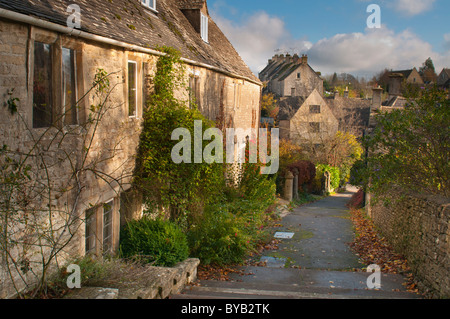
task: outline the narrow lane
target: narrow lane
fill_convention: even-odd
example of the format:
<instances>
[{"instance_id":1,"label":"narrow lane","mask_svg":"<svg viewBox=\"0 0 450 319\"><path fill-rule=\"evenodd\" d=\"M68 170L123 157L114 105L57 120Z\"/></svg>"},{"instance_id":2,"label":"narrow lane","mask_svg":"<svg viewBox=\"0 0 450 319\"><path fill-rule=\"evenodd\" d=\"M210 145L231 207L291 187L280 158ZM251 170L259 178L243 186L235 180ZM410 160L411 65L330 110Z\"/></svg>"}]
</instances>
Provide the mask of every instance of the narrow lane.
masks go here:
<instances>
[{"instance_id":1,"label":"narrow lane","mask_svg":"<svg viewBox=\"0 0 450 319\"><path fill-rule=\"evenodd\" d=\"M229 282L211 281L201 281L199 286L187 287L181 294L171 297L177 299L212 299L257 298L308 299L370 299L374 298L405 299L417 299L417 295L407 292L403 284L405 281L402 275L381 274L381 289L370 290L367 285L367 279L371 274L361 271L362 265L356 255L352 252L347 244L353 240L353 225L349 217L349 211L345 204L358 189L350 186L345 193L336 194L318 201L296 208L279 223L282 227L277 227L272 230L273 236L282 237L278 250L263 251L260 261L266 261L265 267L251 266L240 267L241 274L232 274Z\"/></svg>"}]
</instances>

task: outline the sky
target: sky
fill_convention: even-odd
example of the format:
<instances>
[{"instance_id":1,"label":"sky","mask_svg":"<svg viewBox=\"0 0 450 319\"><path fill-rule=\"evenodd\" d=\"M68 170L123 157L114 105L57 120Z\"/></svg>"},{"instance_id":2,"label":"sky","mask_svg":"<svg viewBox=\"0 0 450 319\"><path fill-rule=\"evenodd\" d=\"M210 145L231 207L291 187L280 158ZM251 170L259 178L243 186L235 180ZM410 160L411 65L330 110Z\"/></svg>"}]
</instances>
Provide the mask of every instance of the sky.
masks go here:
<instances>
[{"instance_id":1,"label":"sky","mask_svg":"<svg viewBox=\"0 0 450 319\"><path fill-rule=\"evenodd\" d=\"M396 70L420 68L427 58L432 57L438 75L444 67L450 68L450 0L263 0L207 0L209 13L228 38L240 55L256 75L267 65L268 60L276 53L307 54L309 63L315 71L320 71L323 75L347 73L368 79L386 68ZM380 9L380 28L369 28L367 20L373 21L373 11L367 12L368 6L376 3Z\"/></svg>"}]
</instances>

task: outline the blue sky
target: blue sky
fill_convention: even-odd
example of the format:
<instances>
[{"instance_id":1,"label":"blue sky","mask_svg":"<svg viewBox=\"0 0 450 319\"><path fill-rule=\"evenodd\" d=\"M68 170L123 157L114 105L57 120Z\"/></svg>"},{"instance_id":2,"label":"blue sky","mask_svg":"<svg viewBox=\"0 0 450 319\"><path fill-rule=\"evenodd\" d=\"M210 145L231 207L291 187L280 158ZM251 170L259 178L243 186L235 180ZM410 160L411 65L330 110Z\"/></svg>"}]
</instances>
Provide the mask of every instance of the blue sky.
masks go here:
<instances>
[{"instance_id":1,"label":"blue sky","mask_svg":"<svg viewBox=\"0 0 450 319\"><path fill-rule=\"evenodd\" d=\"M385 68L404 69L415 67L419 68L428 57L432 57L438 73L445 67L450 67L450 0L317 0L309 1L281 0L277 1L261 0L208 0L208 8L212 16L250 67L256 73L264 67L268 59L277 52L286 53L307 53L312 67L323 74L346 72L360 76L369 77ZM366 12L368 4L378 4L381 9L381 29L368 29L366 21L370 14Z\"/></svg>"}]
</instances>

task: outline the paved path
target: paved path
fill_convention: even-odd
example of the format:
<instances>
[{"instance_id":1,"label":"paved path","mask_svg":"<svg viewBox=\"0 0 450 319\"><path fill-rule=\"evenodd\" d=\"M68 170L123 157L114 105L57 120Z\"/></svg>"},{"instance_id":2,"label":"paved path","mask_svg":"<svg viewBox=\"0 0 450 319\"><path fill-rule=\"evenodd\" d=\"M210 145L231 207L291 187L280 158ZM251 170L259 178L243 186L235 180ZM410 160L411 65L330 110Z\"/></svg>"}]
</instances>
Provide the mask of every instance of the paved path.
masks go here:
<instances>
[{"instance_id":1,"label":"paved path","mask_svg":"<svg viewBox=\"0 0 450 319\"><path fill-rule=\"evenodd\" d=\"M327 298L331 299L370 298L397 298L404 299L419 297L406 292L403 285L404 279L401 275L393 275L381 274L381 290L368 290L367 285L367 279L370 274L354 270L365 266L358 262L358 257L352 253L347 244L353 240L352 222L349 218L349 211L345 205L350 198L357 190L349 186L347 191L295 209L292 213L284 217L281 222L282 227L272 229L273 234L284 233L292 238L281 239L278 250L270 251L264 251L261 260L267 261L265 267L246 266L241 268L246 275L231 275L232 282L202 281L199 287L188 287L182 294L172 297L185 299L206 298L220 299L225 298Z\"/></svg>"}]
</instances>

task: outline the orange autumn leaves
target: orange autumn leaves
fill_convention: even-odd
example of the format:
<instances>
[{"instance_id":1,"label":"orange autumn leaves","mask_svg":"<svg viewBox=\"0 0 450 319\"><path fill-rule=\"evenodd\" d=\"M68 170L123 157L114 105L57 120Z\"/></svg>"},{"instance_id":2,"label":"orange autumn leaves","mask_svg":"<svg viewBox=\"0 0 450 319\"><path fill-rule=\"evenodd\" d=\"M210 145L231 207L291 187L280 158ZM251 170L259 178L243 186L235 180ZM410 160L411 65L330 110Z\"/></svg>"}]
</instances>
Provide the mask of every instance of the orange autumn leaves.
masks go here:
<instances>
[{"instance_id":1,"label":"orange autumn leaves","mask_svg":"<svg viewBox=\"0 0 450 319\"><path fill-rule=\"evenodd\" d=\"M351 248L360 258L366 265L376 264L381 267L381 272L393 274L401 274L406 276L407 280L406 286L408 291L413 292L418 292L410 269L405 258L399 254L395 253L385 238L380 235L375 228L372 220L368 218L363 211L355 209L351 209L351 219L354 225L355 233L355 240L348 244Z\"/></svg>"}]
</instances>

